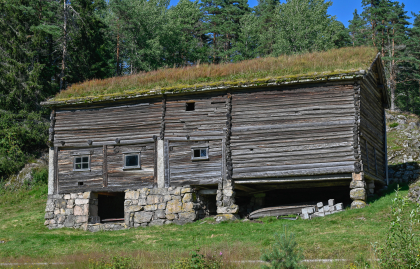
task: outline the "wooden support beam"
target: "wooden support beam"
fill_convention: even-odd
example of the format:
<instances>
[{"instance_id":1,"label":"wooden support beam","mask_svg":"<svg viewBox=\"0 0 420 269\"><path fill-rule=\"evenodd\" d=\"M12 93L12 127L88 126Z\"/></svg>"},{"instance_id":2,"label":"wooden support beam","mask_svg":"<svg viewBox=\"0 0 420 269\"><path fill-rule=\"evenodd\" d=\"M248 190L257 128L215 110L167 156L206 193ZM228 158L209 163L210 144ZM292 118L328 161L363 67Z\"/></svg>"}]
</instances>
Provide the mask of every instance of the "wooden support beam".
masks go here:
<instances>
[{"instance_id":1,"label":"wooden support beam","mask_svg":"<svg viewBox=\"0 0 420 269\"><path fill-rule=\"evenodd\" d=\"M243 185L237 184L235 184L235 189L241 190L247 192L256 192L257 190Z\"/></svg>"},{"instance_id":2,"label":"wooden support beam","mask_svg":"<svg viewBox=\"0 0 420 269\"><path fill-rule=\"evenodd\" d=\"M200 195L216 195L217 193L217 189L203 189L205 190L201 190L197 193Z\"/></svg>"}]
</instances>

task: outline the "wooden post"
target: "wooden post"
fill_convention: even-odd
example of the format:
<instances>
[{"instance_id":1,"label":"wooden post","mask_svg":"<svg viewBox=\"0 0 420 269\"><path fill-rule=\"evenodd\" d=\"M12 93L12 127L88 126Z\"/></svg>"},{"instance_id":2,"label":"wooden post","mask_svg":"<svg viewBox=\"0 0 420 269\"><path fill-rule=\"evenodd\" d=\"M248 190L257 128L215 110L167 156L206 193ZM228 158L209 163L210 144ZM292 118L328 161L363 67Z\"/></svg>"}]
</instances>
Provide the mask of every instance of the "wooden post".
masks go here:
<instances>
[{"instance_id":1,"label":"wooden post","mask_svg":"<svg viewBox=\"0 0 420 269\"><path fill-rule=\"evenodd\" d=\"M54 193L57 194L59 193L59 182L58 174L59 176L58 169L58 147L54 147Z\"/></svg>"},{"instance_id":2,"label":"wooden post","mask_svg":"<svg viewBox=\"0 0 420 269\"><path fill-rule=\"evenodd\" d=\"M103 159L104 157L103 164L103 187L108 187L108 175L107 170L108 172L107 161L107 145L103 145Z\"/></svg>"}]
</instances>

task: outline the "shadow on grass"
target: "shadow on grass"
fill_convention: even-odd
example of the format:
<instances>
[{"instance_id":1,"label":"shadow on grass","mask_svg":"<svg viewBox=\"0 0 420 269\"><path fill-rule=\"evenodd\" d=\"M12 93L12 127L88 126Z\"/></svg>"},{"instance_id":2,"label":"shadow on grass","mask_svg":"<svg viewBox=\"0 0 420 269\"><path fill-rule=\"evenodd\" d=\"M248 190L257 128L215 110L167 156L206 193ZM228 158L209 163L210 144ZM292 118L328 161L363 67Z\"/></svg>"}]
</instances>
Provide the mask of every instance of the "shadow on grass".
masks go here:
<instances>
[{"instance_id":1,"label":"shadow on grass","mask_svg":"<svg viewBox=\"0 0 420 269\"><path fill-rule=\"evenodd\" d=\"M396 191L398 189L402 191L406 191L409 190L409 184L405 183L394 183L387 186L389 187L385 190L380 191L379 193L375 193L375 194L369 197L368 196L367 203L369 204L374 202L378 200L382 197L394 194Z\"/></svg>"}]
</instances>

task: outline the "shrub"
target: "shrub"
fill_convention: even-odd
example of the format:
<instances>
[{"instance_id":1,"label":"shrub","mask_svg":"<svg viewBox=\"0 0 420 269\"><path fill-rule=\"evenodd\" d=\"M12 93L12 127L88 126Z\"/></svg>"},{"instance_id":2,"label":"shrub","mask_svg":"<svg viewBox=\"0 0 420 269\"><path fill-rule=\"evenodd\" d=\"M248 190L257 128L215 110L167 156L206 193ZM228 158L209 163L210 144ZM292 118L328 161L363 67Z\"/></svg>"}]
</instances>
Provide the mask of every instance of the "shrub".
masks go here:
<instances>
[{"instance_id":1,"label":"shrub","mask_svg":"<svg viewBox=\"0 0 420 269\"><path fill-rule=\"evenodd\" d=\"M279 235L277 234L274 235L275 241L272 246L272 250L262 255L261 259L266 262L270 263L270 265L261 265L265 269L290 269L305 268L305 266L300 263L304 258L302 251L298 246L293 233L289 235L287 232L287 226L284 226L284 233Z\"/></svg>"},{"instance_id":2,"label":"shrub","mask_svg":"<svg viewBox=\"0 0 420 269\"><path fill-rule=\"evenodd\" d=\"M388 126L391 128L397 127L399 124L396 122L392 123Z\"/></svg>"},{"instance_id":3,"label":"shrub","mask_svg":"<svg viewBox=\"0 0 420 269\"><path fill-rule=\"evenodd\" d=\"M47 167L41 167L43 168L33 169L32 172L32 176L33 184L46 184L48 181L48 171Z\"/></svg>"},{"instance_id":4,"label":"shrub","mask_svg":"<svg viewBox=\"0 0 420 269\"><path fill-rule=\"evenodd\" d=\"M420 219L419 215L420 211L420 205L416 204L415 208L410 210L412 203L408 198L401 195L398 188L396 192L396 197L393 199L391 209L389 227L384 245L379 245L375 242L374 246L375 252L378 257L381 268L420 268L420 262L419 249L420 243L419 236L414 229L418 229Z\"/></svg>"},{"instance_id":5,"label":"shrub","mask_svg":"<svg viewBox=\"0 0 420 269\"><path fill-rule=\"evenodd\" d=\"M222 252L218 257L215 255L205 256L201 254L198 253L198 251L194 251L190 253L190 257L188 258L182 258L178 260L173 264L171 265L171 269L217 269L222 268L223 264L222 257Z\"/></svg>"}]
</instances>

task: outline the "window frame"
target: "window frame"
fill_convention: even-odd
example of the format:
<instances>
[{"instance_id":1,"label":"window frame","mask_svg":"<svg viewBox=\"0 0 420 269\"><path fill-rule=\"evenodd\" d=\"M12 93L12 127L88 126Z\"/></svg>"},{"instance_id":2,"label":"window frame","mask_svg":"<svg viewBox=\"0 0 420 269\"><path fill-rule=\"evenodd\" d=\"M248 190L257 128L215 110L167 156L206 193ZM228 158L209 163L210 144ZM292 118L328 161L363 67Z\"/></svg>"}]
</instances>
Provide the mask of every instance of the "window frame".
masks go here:
<instances>
[{"instance_id":1,"label":"window frame","mask_svg":"<svg viewBox=\"0 0 420 269\"><path fill-rule=\"evenodd\" d=\"M192 161L196 161L209 160L209 147L207 146L198 146L196 147L192 147L191 150L191 159ZM194 157L194 151L196 150L200 150L200 156L201 156L201 150L206 150L206 156L204 157L198 157Z\"/></svg>"},{"instance_id":2,"label":"window frame","mask_svg":"<svg viewBox=\"0 0 420 269\"><path fill-rule=\"evenodd\" d=\"M77 155L73 156L73 171L77 172L90 171L91 171L91 155L85 154L81 155ZM76 168L76 164L79 164L77 163L76 162L76 158L81 158L81 162L80 163L82 168L78 169ZM86 157L88 158L88 163L87 161L88 167L89 168L83 168L83 164L87 162L83 162L83 158Z\"/></svg>"},{"instance_id":3,"label":"window frame","mask_svg":"<svg viewBox=\"0 0 420 269\"><path fill-rule=\"evenodd\" d=\"M137 170L141 169L141 151L136 151L132 152L123 152L123 170ZM132 155L137 155L138 157L138 165L136 166L126 166L126 157L129 156L134 156Z\"/></svg>"}]
</instances>

